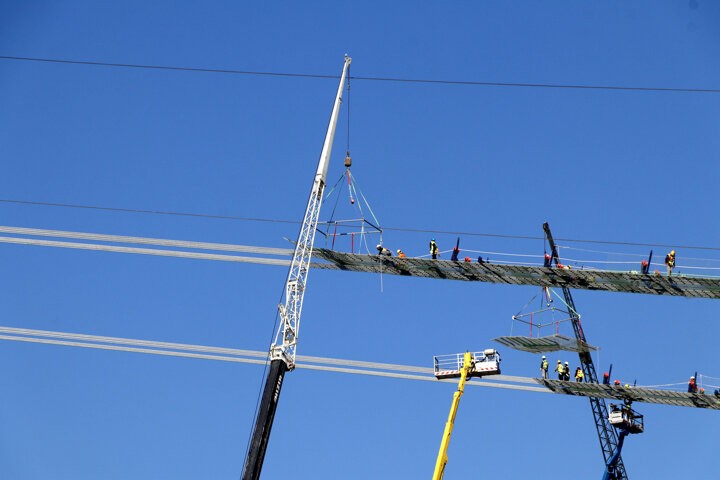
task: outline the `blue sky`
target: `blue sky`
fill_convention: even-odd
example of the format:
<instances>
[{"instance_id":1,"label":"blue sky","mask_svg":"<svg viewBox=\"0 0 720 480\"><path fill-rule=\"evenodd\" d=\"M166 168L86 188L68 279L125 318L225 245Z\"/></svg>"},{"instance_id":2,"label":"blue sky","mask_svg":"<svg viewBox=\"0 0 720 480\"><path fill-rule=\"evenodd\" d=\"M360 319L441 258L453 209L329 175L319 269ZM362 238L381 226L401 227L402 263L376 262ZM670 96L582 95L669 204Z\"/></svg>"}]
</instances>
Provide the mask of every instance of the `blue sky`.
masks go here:
<instances>
[{"instance_id":1,"label":"blue sky","mask_svg":"<svg viewBox=\"0 0 720 480\"><path fill-rule=\"evenodd\" d=\"M718 248L717 202L720 94L529 88L355 81L350 92L353 172L383 227L542 236L541 224L548 220L556 237ZM720 89L720 4L703 0L672 1L430 2L203 2L6 2L0 5L0 55L221 69L339 75L345 52L353 57L351 75L363 77ZM6 199L291 220L301 220L338 80L141 70L0 60L0 193ZM4 382L0 420L0 477L14 479L239 478L262 374L259 366L2 341L0 353ZM5 326L262 350L267 349L286 268L3 245L0 283ZM430 478L454 386L298 370L287 375L263 472L265 478ZM299 354L427 366L434 355L490 348L492 338L510 333L512 316L536 293L536 288L445 282L334 272L311 271L303 314ZM485 475L496 478L600 478L603 464L587 399L469 387L464 396L450 448L446 478ZM615 377L648 385L684 382L695 370L720 378L714 301L577 291L573 294L590 342L601 347L597 369L613 364ZM297 235L297 225L132 214L0 203L3 225L279 247ZM714 412L654 405L636 405L646 416L646 433L627 439L623 457L632 479L683 478L691 464L699 475L712 475L719 419ZM543 242L463 235L462 246L469 249L542 255ZM387 229L384 244L423 256L430 234ZM538 356L502 349L504 374L535 376ZM342 174L347 125L343 109L329 173L330 183ZM594 245L601 260L616 260L620 253L647 254L647 247ZM718 260L717 251L677 249L679 267L688 256ZM456 235L436 234L441 249L450 249Z\"/></svg>"}]
</instances>

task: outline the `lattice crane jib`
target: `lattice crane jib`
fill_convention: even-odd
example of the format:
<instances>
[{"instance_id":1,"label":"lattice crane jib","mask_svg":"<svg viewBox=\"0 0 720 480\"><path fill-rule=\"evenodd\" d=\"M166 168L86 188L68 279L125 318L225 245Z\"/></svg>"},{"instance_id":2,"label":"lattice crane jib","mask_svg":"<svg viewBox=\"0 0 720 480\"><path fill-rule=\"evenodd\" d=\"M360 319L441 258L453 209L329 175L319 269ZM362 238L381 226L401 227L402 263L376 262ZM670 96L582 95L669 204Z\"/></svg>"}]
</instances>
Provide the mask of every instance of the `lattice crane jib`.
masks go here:
<instances>
[{"instance_id":1,"label":"lattice crane jib","mask_svg":"<svg viewBox=\"0 0 720 480\"><path fill-rule=\"evenodd\" d=\"M331 152L338 119L339 111L342 100L343 89L352 59L346 55L342 74L326 135L297 243L296 244L285 289L285 304L279 306L281 322L271 350L271 359L282 359L290 370L294 369L297 342L304 296L315 237L317 229Z\"/></svg>"},{"instance_id":2,"label":"lattice crane jib","mask_svg":"<svg viewBox=\"0 0 720 480\"><path fill-rule=\"evenodd\" d=\"M610 424L608 418L608 410L605 402L602 398L589 397L591 407L605 463L609 462L617 450L618 444L617 434ZM577 342L587 343L580 319L575 306L570 289L566 286L561 286L565 302L569 309L571 322ZM598 383L597 374L589 351L578 351L579 358L586 382ZM556 265L560 264L556 245L553 239L548 223L544 223L543 228L551 250L552 259ZM627 475L622 458L617 458L616 472L618 480L627 480Z\"/></svg>"},{"instance_id":3,"label":"lattice crane jib","mask_svg":"<svg viewBox=\"0 0 720 480\"><path fill-rule=\"evenodd\" d=\"M243 480L259 480L285 373L295 368L296 351L300 321L315 237L332 148L342 97L343 89L352 59L346 55L343 68L328 127L302 224L295 248L286 283L284 304L278 305L281 322L270 350L270 364L258 410L242 476Z\"/></svg>"}]
</instances>

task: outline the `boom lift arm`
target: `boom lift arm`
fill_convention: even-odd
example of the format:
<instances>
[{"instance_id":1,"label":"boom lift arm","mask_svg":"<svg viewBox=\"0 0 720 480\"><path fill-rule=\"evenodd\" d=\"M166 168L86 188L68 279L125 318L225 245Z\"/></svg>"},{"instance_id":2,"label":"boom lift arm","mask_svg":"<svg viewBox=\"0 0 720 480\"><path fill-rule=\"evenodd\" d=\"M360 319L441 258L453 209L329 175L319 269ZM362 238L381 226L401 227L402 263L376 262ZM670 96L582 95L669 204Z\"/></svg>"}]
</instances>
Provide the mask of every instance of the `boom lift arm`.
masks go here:
<instances>
[{"instance_id":1,"label":"boom lift arm","mask_svg":"<svg viewBox=\"0 0 720 480\"><path fill-rule=\"evenodd\" d=\"M625 437L630 434L638 434L644 432L644 416L635 411L631 407L632 401L627 399L619 409L617 405L611 405L612 411L609 417L609 423L619 430L617 446L614 453L606 465L603 480L618 480L620 473L617 468L624 442Z\"/></svg>"},{"instance_id":2,"label":"boom lift arm","mask_svg":"<svg viewBox=\"0 0 720 480\"><path fill-rule=\"evenodd\" d=\"M281 322L273 344L270 349L270 368L266 381L242 476L243 480L258 480L260 475L285 373L294 369L300 319L315 235L317 228L330 157L341 103L343 89L352 59L346 54L342 73L313 184L295 249L286 283L284 305L278 305Z\"/></svg>"},{"instance_id":3,"label":"boom lift arm","mask_svg":"<svg viewBox=\"0 0 720 480\"><path fill-rule=\"evenodd\" d=\"M433 476L433 480L441 480L444 475L444 471L448 460L447 453L454 424L461 397L464 392L465 384L469 373L474 367L471 352L465 352L463 359L463 365L460 374L458 389L454 394L449 415L444 431L439 451Z\"/></svg>"},{"instance_id":4,"label":"boom lift arm","mask_svg":"<svg viewBox=\"0 0 720 480\"><path fill-rule=\"evenodd\" d=\"M589 397L604 460L607 466L612 456L617 453L616 466L616 480L627 480L627 476L623 462L619 454L617 434L614 429L610 426L607 407L603 398ZM563 285L562 289L566 305L569 307L570 316L576 339L581 346L587 343L577 311L569 288ZM598 383L597 376L590 352L581 350L579 354L579 358L586 382ZM557 249L547 222L542 225L552 252L552 259L556 265L560 263Z\"/></svg>"},{"instance_id":5,"label":"boom lift arm","mask_svg":"<svg viewBox=\"0 0 720 480\"><path fill-rule=\"evenodd\" d=\"M625 438L629 433L628 431L624 430L620 432L616 450L606 466L605 472L603 476L603 480L614 480L622 477L618 476L617 468Z\"/></svg>"},{"instance_id":6,"label":"boom lift arm","mask_svg":"<svg viewBox=\"0 0 720 480\"><path fill-rule=\"evenodd\" d=\"M439 379L460 378L458 388L454 394L448 419L444 430L433 476L433 480L442 480L448 459L447 452L461 396L464 392L465 383L469 378L500 374L500 353L491 348L480 352L466 352L462 354L457 354L434 357L434 367L435 377Z\"/></svg>"}]
</instances>

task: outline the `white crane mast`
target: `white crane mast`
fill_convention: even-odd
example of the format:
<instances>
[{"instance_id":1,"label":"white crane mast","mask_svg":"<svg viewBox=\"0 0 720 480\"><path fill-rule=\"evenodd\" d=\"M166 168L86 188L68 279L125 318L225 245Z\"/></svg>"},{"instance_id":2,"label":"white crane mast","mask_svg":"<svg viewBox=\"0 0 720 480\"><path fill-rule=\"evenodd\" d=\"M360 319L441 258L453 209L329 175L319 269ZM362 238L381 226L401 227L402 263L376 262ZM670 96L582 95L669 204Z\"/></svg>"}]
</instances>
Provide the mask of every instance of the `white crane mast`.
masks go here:
<instances>
[{"instance_id":1,"label":"white crane mast","mask_svg":"<svg viewBox=\"0 0 720 480\"><path fill-rule=\"evenodd\" d=\"M345 80L352 60L350 56L346 55L342 73L322 150L320 156L315 177L297 242L295 248L286 285L284 305L280 304L279 308L281 323L270 351L271 360L281 359L291 371L295 366L296 350L300 321L315 235L317 228L330 157L339 114Z\"/></svg>"}]
</instances>

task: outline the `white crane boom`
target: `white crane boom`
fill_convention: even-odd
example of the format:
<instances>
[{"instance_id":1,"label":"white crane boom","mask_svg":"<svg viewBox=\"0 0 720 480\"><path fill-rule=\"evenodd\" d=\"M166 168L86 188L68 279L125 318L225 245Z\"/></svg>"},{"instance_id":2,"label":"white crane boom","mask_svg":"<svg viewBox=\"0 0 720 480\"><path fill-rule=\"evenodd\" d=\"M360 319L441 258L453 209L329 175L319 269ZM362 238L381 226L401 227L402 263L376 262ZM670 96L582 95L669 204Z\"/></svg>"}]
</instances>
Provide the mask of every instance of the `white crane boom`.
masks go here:
<instances>
[{"instance_id":1,"label":"white crane boom","mask_svg":"<svg viewBox=\"0 0 720 480\"><path fill-rule=\"evenodd\" d=\"M340 108L343 88L351 61L350 57L345 55L344 65L312 188L287 278L285 294L285 303L278 306L281 318L281 322L273 344L270 349L270 365L260 403L242 477L243 480L259 480L285 373L295 368L296 350L303 302L322 200L330 156Z\"/></svg>"},{"instance_id":2,"label":"white crane boom","mask_svg":"<svg viewBox=\"0 0 720 480\"><path fill-rule=\"evenodd\" d=\"M326 179L328 167L342 99L343 88L352 58L346 55L344 65L322 150L320 156L315 177L297 242L295 248L286 285L285 298L285 305L279 305L281 322L273 344L271 348L271 359L280 359L284 361L290 370L294 369L299 327L304 296L318 221Z\"/></svg>"}]
</instances>

